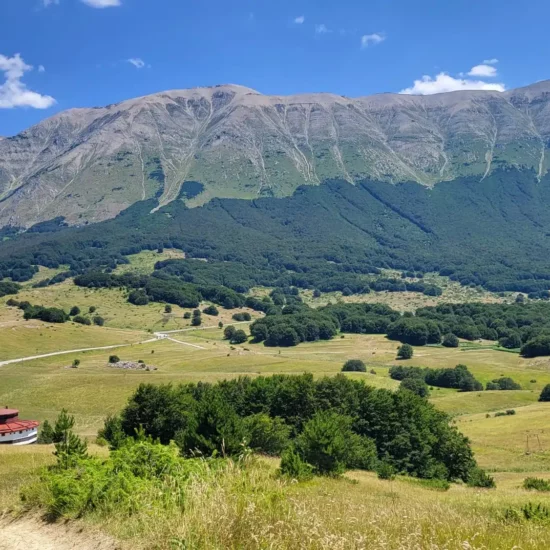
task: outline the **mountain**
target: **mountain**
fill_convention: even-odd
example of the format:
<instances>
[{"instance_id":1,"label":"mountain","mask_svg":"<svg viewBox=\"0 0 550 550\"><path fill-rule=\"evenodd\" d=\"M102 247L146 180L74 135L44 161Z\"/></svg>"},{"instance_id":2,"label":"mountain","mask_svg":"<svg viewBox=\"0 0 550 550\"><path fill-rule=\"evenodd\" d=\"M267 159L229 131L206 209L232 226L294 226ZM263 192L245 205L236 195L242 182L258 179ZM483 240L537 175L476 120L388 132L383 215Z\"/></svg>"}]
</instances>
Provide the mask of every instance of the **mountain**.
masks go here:
<instances>
[{"instance_id":1,"label":"mountain","mask_svg":"<svg viewBox=\"0 0 550 550\"><path fill-rule=\"evenodd\" d=\"M323 93L288 96L266 96L243 86L230 85L163 92L100 108L71 109L50 118L13 137L0 139L0 226L28 226L63 215L71 225L110 219L135 202L155 197L161 207L180 197L190 206L200 206L215 197L247 199L290 196L302 184L317 184L338 178L353 183L367 179L390 183L415 182L427 187L464 177L474 177L481 181L499 167L514 167L531 170L539 180L548 171L550 139L550 80L507 92L465 91L427 96L389 94L352 98Z\"/></svg>"}]
</instances>

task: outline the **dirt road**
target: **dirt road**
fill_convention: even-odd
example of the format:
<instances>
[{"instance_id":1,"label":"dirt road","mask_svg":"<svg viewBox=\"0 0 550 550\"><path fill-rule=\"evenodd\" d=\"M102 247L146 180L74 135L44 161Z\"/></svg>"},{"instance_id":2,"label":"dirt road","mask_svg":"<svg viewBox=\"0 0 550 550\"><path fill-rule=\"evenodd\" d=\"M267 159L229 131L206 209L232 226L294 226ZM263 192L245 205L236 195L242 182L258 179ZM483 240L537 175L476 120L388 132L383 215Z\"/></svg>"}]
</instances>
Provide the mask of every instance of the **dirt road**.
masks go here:
<instances>
[{"instance_id":1,"label":"dirt road","mask_svg":"<svg viewBox=\"0 0 550 550\"><path fill-rule=\"evenodd\" d=\"M20 519L0 518L0 550L121 550L120 546L102 535L91 533L86 533L81 529L72 524L48 524L35 517L29 517Z\"/></svg>"}]
</instances>

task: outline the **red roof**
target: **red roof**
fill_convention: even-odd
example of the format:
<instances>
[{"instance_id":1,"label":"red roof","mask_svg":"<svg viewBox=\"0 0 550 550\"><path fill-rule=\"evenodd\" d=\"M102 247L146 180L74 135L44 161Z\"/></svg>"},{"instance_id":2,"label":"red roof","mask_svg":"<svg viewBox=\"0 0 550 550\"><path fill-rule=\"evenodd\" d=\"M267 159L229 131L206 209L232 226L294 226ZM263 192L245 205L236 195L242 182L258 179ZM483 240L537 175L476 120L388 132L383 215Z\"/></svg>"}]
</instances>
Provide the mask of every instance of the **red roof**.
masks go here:
<instances>
[{"instance_id":1,"label":"red roof","mask_svg":"<svg viewBox=\"0 0 550 550\"><path fill-rule=\"evenodd\" d=\"M0 409L0 417L5 416L15 416L19 414L19 411L15 409L11 409L5 408L4 409Z\"/></svg>"},{"instance_id":2,"label":"red roof","mask_svg":"<svg viewBox=\"0 0 550 550\"><path fill-rule=\"evenodd\" d=\"M38 427L39 423L40 422L34 421L17 420L19 421L10 422L5 424L0 424L0 434L14 433L19 431L26 430Z\"/></svg>"}]
</instances>

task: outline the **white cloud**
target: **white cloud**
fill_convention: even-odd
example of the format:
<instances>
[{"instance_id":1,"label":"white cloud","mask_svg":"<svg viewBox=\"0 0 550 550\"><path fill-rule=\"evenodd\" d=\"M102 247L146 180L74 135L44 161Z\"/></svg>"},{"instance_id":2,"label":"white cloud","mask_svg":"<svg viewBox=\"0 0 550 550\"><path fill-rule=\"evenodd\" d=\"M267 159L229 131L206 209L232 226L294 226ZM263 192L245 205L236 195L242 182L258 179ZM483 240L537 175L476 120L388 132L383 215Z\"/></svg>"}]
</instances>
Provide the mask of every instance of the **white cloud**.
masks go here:
<instances>
[{"instance_id":1,"label":"white cloud","mask_svg":"<svg viewBox=\"0 0 550 550\"><path fill-rule=\"evenodd\" d=\"M386 39L385 35L382 33L372 33L374 34L369 34L361 36L361 47L366 48L370 45L374 45L378 44L382 42Z\"/></svg>"},{"instance_id":2,"label":"white cloud","mask_svg":"<svg viewBox=\"0 0 550 550\"><path fill-rule=\"evenodd\" d=\"M497 76L497 70L494 66L486 64L480 64L482 65L477 65L473 67L468 73L469 76L484 77L492 78Z\"/></svg>"},{"instance_id":3,"label":"white cloud","mask_svg":"<svg viewBox=\"0 0 550 550\"><path fill-rule=\"evenodd\" d=\"M145 67L146 65L146 63L140 58L131 58L127 59L127 62L131 64L138 69L141 69Z\"/></svg>"},{"instance_id":4,"label":"white cloud","mask_svg":"<svg viewBox=\"0 0 550 550\"><path fill-rule=\"evenodd\" d=\"M31 71L34 67L26 64L19 54L15 54L12 58L0 54L0 72L4 73L5 81L0 86L0 108L29 107L40 109L44 109L49 107L56 103L54 97L39 94L28 89L21 80L25 72Z\"/></svg>"},{"instance_id":5,"label":"white cloud","mask_svg":"<svg viewBox=\"0 0 550 550\"><path fill-rule=\"evenodd\" d=\"M490 65L498 64L499 60L495 58L493 58L489 59L483 60L483 64Z\"/></svg>"},{"instance_id":6,"label":"white cloud","mask_svg":"<svg viewBox=\"0 0 550 550\"><path fill-rule=\"evenodd\" d=\"M315 27L315 32L318 34L324 34L333 32L331 30L327 28L325 24L317 24Z\"/></svg>"},{"instance_id":7,"label":"white cloud","mask_svg":"<svg viewBox=\"0 0 550 550\"><path fill-rule=\"evenodd\" d=\"M420 80L415 80L413 86L405 89L399 93L403 94L428 95L439 93L449 92L461 90L488 90L501 92L505 90L505 85L501 83L490 83L479 80L474 80L462 78L456 78L444 72L441 72L433 78L425 74Z\"/></svg>"},{"instance_id":8,"label":"white cloud","mask_svg":"<svg viewBox=\"0 0 550 550\"><path fill-rule=\"evenodd\" d=\"M305 16L301 15L302 16L299 16L294 19L294 23L300 25L304 23L305 21Z\"/></svg>"},{"instance_id":9,"label":"white cloud","mask_svg":"<svg viewBox=\"0 0 550 550\"><path fill-rule=\"evenodd\" d=\"M38 72L40 73L44 73L46 70L44 66L43 65L39 65L38 68Z\"/></svg>"},{"instance_id":10,"label":"white cloud","mask_svg":"<svg viewBox=\"0 0 550 550\"><path fill-rule=\"evenodd\" d=\"M80 0L85 4L91 7L96 8L118 7L122 4L121 0Z\"/></svg>"}]
</instances>

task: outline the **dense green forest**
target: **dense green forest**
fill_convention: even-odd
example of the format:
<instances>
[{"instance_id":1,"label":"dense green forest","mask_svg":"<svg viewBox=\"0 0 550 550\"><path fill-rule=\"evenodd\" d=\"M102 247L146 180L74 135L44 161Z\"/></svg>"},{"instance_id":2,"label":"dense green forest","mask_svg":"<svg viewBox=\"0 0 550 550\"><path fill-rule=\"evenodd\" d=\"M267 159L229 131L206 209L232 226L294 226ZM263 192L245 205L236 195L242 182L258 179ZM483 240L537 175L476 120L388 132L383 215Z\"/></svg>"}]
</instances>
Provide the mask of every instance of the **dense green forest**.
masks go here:
<instances>
[{"instance_id":1,"label":"dense green forest","mask_svg":"<svg viewBox=\"0 0 550 550\"><path fill-rule=\"evenodd\" d=\"M178 200L150 215L156 203L152 200L135 204L114 219L93 225L67 228L61 218L40 225L21 235L16 228L3 228L0 246L0 274L16 281L28 280L40 265L51 267L68 264L70 271L56 277L55 281L96 268L112 268L127 261L125 256L147 249L173 247L183 250L189 259L163 262L158 267L194 283L223 285L242 292L255 285L313 288L323 291L340 290L352 293L370 291L365 275L379 272L379 268L396 268L416 275L436 271L466 285L481 285L493 291L513 290L529 293L534 297L547 297L550 284L550 260L541 251L547 250L550 233L550 175L538 182L533 172L509 169L495 172L481 182L475 177L437 184L432 190L413 183L394 185L366 180L356 185L333 180L319 186L302 186L292 197L281 199L268 198L256 200L214 200L200 208L188 209ZM419 284L417 291L438 292ZM385 282L390 289L398 282ZM191 258L208 259L198 263Z\"/></svg>"},{"instance_id":2,"label":"dense green forest","mask_svg":"<svg viewBox=\"0 0 550 550\"><path fill-rule=\"evenodd\" d=\"M294 453L298 459L311 464L318 473L339 473L339 469L357 468L374 469L382 462L389 464L397 471L420 477L468 481L477 469L469 443L449 422L449 417L422 398L409 391L378 390L340 375L315 380L310 373L299 376L278 375L254 378L245 377L216 383L183 384L178 386L144 384L139 387L119 416L108 418L100 435L116 449L128 437L140 430L164 444L175 441L184 456L240 455L244 441L255 451L275 455ZM346 434L341 446L337 440Z\"/></svg>"}]
</instances>

